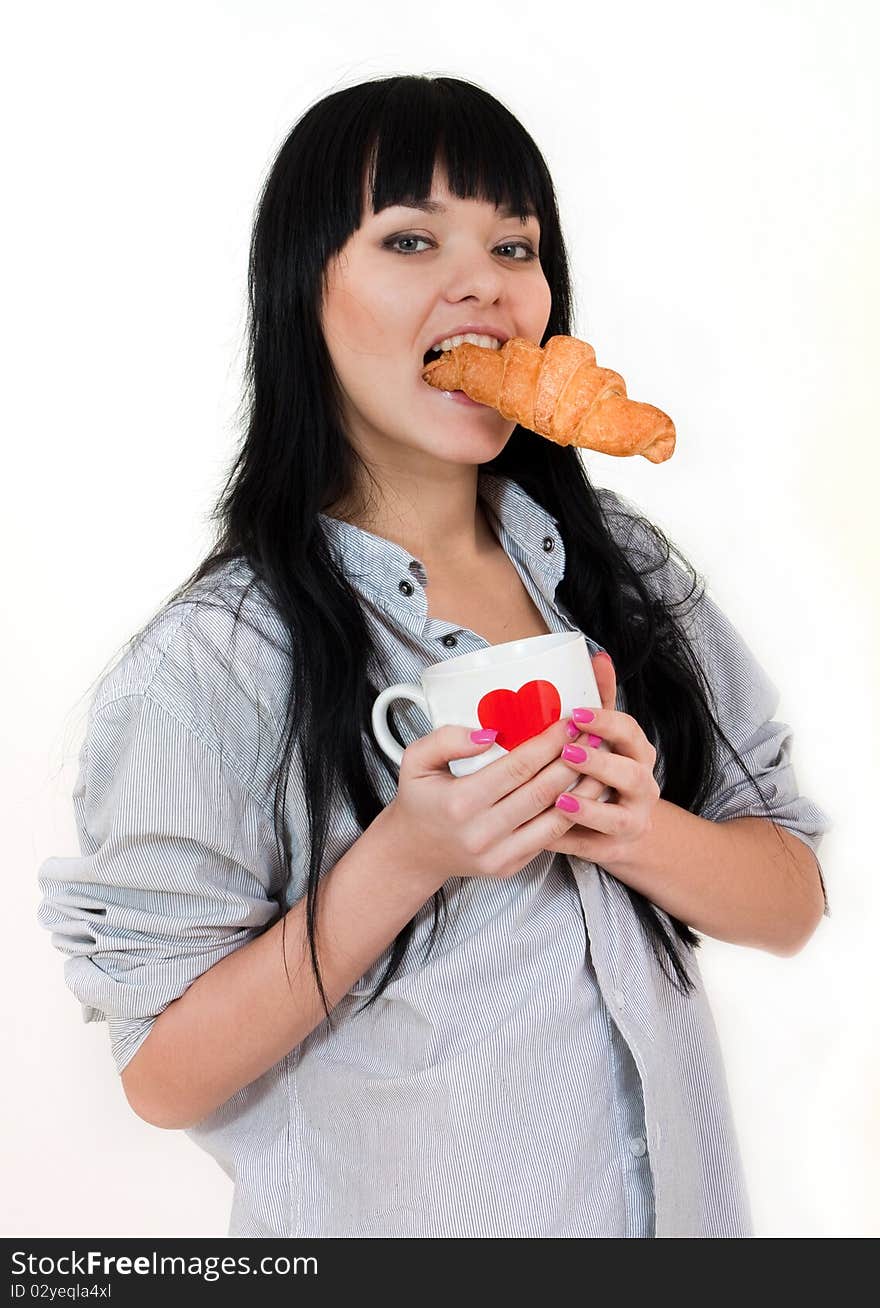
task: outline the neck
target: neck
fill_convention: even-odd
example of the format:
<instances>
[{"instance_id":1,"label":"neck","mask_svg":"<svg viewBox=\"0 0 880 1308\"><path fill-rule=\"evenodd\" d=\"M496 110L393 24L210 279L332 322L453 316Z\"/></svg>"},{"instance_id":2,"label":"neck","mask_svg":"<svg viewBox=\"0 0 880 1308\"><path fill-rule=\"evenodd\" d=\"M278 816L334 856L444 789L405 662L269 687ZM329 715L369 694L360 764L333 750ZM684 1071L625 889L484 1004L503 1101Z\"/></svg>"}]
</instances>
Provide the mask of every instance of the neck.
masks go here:
<instances>
[{"instance_id":1,"label":"neck","mask_svg":"<svg viewBox=\"0 0 880 1308\"><path fill-rule=\"evenodd\" d=\"M357 508L339 503L324 512L397 544L423 563L428 574L467 573L500 547L477 494L477 467L456 470L460 475L454 480L396 487L386 482L380 486L381 497Z\"/></svg>"}]
</instances>

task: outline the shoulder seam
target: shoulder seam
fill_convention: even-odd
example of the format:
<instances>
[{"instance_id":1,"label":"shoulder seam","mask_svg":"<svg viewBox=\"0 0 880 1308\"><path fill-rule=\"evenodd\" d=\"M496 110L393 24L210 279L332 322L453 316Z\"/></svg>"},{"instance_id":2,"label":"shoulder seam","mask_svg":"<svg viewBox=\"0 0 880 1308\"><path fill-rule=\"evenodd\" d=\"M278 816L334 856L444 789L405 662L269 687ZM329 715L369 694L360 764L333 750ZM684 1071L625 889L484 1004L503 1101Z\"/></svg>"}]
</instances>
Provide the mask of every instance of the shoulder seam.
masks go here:
<instances>
[{"instance_id":1,"label":"shoulder seam","mask_svg":"<svg viewBox=\"0 0 880 1308\"><path fill-rule=\"evenodd\" d=\"M181 614L178 621L171 626L166 634L164 645L160 647L161 651L147 683L140 691L126 692L111 699L103 701L97 707L95 702L99 695L93 699L91 716L96 716L105 705L126 698L139 694L146 694L158 674L173 639L186 620L188 615L185 610ZM164 605L159 608L153 616L137 634L137 640L140 640L153 623L161 618L162 614L170 611L169 605ZM137 649L137 644L131 648Z\"/></svg>"},{"instance_id":2,"label":"shoulder seam","mask_svg":"<svg viewBox=\"0 0 880 1308\"><path fill-rule=\"evenodd\" d=\"M128 699L143 699L184 730L188 736L198 740L203 747L219 759L221 770L226 770L233 776L274 829L274 818L251 788L236 765L230 763L228 758L197 730L152 695L147 688L123 693L103 702L92 717L98 718L106 708Z\"/></svg>"}]
</instances>

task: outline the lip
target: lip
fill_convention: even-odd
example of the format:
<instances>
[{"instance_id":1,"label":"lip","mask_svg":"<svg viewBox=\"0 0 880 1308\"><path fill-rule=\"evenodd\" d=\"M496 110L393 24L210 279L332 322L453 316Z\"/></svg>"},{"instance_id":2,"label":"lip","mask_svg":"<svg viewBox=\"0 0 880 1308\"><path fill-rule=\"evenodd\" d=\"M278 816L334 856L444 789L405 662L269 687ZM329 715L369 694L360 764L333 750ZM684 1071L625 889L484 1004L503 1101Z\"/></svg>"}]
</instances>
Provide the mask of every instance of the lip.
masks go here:
<instances>
[{"instance_id":1,"label":"lip","mask_svg":"<svg viewBox=\"0 0 880 1308\"><path fill-rule=\"evenodd\" d=\"M466 395L464 391L458 390L454 391L442 390L439 388L431 386L421 377L419 385L445 401L453 401L457 403L472 407L490 409L491 406L483 404Z\"/></svg>"},{"instance_id":2,"label":"lip","mask_svg":"<svg viewBox=\"0 0 880 1308\"><path fill-rule=\"evenodd\" d=\"M422 352L423 357L427 351L437 345L442 340L458 335L469 333L494 336L502 345L512 336L507 331L493 324L483 323L467 323L457 325L446 330L428 342Z\"/></svg>"},{"instance_id":3,"label":"lip","mask_svg":"<svg viewBox=\"0 0 880 1308\"><path fill-rule=\"evenodd\" d=\"M462 391L443 391L429 387L436 394L445 399L449 400L472 407L492 407L483 404L472 399Z\"/></svg>"}]
</instances>

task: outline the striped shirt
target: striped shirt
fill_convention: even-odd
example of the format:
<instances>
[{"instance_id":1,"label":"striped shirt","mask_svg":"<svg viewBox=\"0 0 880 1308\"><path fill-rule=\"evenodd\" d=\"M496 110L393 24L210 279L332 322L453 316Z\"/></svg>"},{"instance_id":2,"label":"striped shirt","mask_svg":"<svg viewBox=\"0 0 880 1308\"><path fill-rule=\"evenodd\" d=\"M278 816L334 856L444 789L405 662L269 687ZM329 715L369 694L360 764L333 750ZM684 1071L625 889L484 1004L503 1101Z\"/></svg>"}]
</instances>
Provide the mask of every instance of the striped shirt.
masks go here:
<instances>
[{"instance_id":1,"label":"striped shirt","mask_svg":"<svg viewBox=\"0 0 880 1308\"><path fill-rule=\"evenodd\" d=\"M234 1180L230 1237L742 1237L754 1234L719 1042L695 955L687 962L697 990L685 998L660 969L622 883L595 863L545 850L511 879L448 876L446 928L426 958L434 901L420 911L400 970L375 1006L354 1012L387 966L390 945L338 1005L297 1047L186 1133ZM294 878L285 888L272 827L273 748L280 740L291 675L287 631L261 586L249 591L231 653L233 614L207 604L169 603L99 684L92 700L73 798L81 854L48 858L39 869L39 920L65 958L65 979L87 1022L106 1020L116 1070L121 1074L161 1012L204 971L263 931L305 894L310 835L297 751L286 799ZM761 781L774 820L815 850L831 822L817 805L799 793L791 758L792 730L773 717L779 693L731 623L706 594L689 619L688 634L716 692L721 725ZM417 681L426 665L488 646L479 634L428 616L425 567L394 542L322 514L323 530L360 600L386 664L370 670L375 685ZM559 525L513 479L479 470L479 493L492 527L551 632L580 630L554 597L567 565ZM742 771L729 758L702 817L766 816ZM362 832L345 796L333 811L322 872L334 866ZM640 546L622 496L600 489L610 527L636 558ZM432 729L419 705L398 700L395 713L405 745ZM251 571L241 559L221 574L222 593L233 611ZM677 596L688 579L672 560L647 583ZM385 804L396 785L373 752L369 768ZM591 654L603 647L584 632Z\"/></svg>"}]
</instances>

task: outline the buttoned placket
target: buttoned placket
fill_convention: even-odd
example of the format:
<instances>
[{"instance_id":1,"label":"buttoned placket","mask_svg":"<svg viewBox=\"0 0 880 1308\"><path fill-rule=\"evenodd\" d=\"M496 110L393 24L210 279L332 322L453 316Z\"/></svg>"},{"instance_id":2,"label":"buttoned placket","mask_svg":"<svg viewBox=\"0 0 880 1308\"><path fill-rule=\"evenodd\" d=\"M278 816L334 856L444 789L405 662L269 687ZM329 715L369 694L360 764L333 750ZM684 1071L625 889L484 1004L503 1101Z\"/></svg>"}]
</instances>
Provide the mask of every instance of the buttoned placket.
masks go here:
<instances>
[{"instance_id":1,"label":"buttoned placket","mask_svg":"<svg viewBox=\"0 0 880 1308\"><path fill-rule=\"evenodd\" d=\"M557 551L552 564L545 563L533 546L531 556L518 540L499 522L498 527L502 542L513 562L523 564L517 570L531 598L551 629L579 630L559 609L555 601L555 591L562 576L558 561L557 534L545 534L540 541L540 549L548 556ZM428 646L439 642L446 649L455 650L454 657L491 645L488 640L472 630L457 627L453 622L428 616L426 590L428 579L424 565L420 559L409 559L407 570L423 590L420 594L410 576L396 581L396 591L406 599L415 598L407 613L421 618L423 624L421 634ZM397 603L397 597L390 591L385 591L385 599L392 604Z\"/></svg>"},{"instance_id":2,"label":"buttoned placket","mask_svg":"<svg viewBox=\"0 0 880 1308\"><path fill-rule=\"evenodd\" d=\"M352 584L401 619L413 635L424 638L427 646L439 644L458 655L486 647L491 643L474 632L428 615L425 591L428 581L423 561L409 557L400 545L339 519L321 515L341 556L342 566ZM481 470L479 477L482 501L501 543L550 629L580 631L569 614L556 603L555 593L565 571L565 552L556 521L526 496L527 504L521 498L525 494L512 480ZM586 635L591 654L604 648Z\"/></svg>"}]
</instances>

